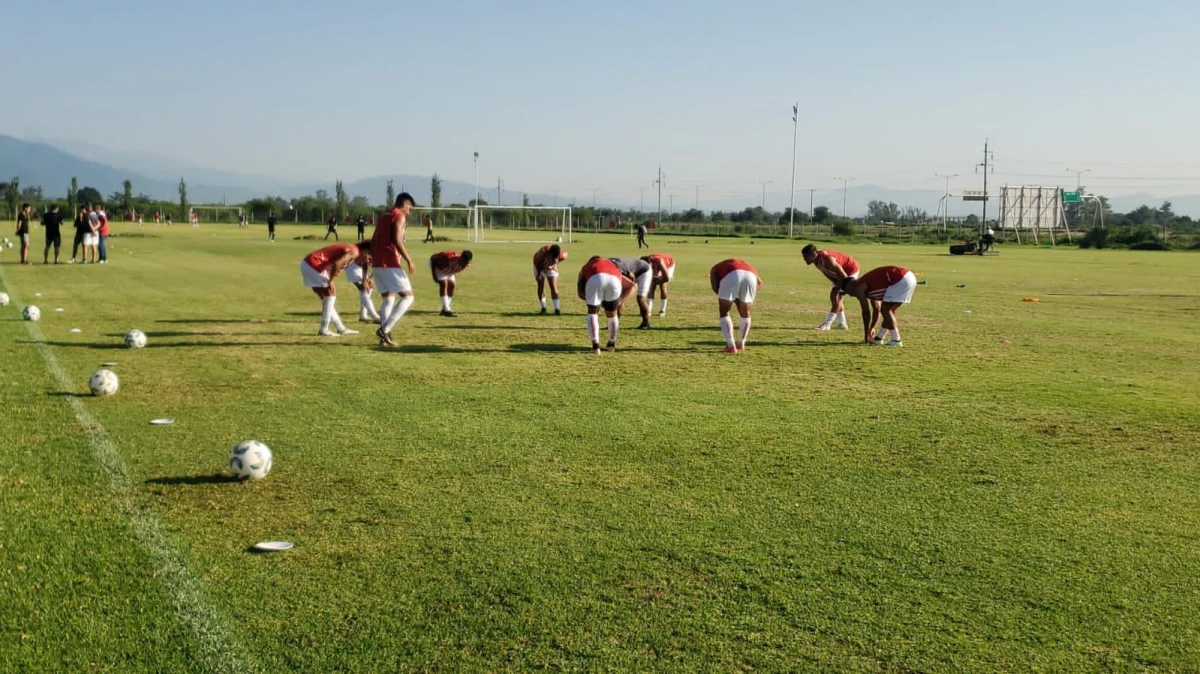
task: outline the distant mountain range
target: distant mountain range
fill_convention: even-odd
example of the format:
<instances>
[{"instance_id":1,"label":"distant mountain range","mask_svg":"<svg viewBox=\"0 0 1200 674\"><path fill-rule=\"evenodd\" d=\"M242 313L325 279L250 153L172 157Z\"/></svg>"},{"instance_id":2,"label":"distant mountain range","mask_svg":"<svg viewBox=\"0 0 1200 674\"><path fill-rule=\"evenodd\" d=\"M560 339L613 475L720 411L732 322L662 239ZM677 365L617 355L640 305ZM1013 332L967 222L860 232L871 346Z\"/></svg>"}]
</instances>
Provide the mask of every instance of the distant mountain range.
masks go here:
<instances>
[{"instance_id":1,"label":"distant mountain range","mask_svg":"<svg viewBox=\"0 0 1200 674\"><path fill-rule=\"evenodd\" d=\"M22 186L41 186L49 197L64 196L72 176L77 177L80 187L93 186L105 195L122 190L123 180L131 180L135 193L145 193L156 199L171 201L178 199L177 186L181 177L187 181L190 200L194 203L236 203L267 196L290 198L313 194L318 188L333 193L334 178L325 183L281 180L267 176L242 174L203 167L151 154L117 151L81 142L53 140L31 141L0 134L0 179L18 175ZM862 215L871 199L922 208L932 214L936 212L943 193L935 190L895 190L868 185L848 188L845 205L850 215ZM374 204L383 203L388 179L393 181L396 192L407 190L422 205L430 202L430 176L400 175L370 177L344 184L350 196L364 195ZM1176 213L1200 218L1200 195L1184 195L1161 198L1144 193L1110 198L1114 210L1124 212L1145 204L1155 206L1170 200ZM704 211L738 211L762 202L750 196L743 195L699 202ZM474 185L443 179L442 204L466 203L475 197ZM842 209L842 191L816 192L815 205L825 205L838 214ZM532 204L570 205L571 197L529 192ZM773 192L766 194L766 207L773 211L782 211L790 202L789 192ZM504 189L500 195L503 204L520 204L523 192ZM976 212L979 204L952 203L951 216ZM809 209L808 192L796 192L797 210ZM480 188L480 196L489 203L496 203L497 190ZM599 202L603 207L635 208L638 203ZM691 208L695 203L685 199L675 210ZM580 205L590 205L591 199L579 199Z\"/></svg>"}]
</instances>

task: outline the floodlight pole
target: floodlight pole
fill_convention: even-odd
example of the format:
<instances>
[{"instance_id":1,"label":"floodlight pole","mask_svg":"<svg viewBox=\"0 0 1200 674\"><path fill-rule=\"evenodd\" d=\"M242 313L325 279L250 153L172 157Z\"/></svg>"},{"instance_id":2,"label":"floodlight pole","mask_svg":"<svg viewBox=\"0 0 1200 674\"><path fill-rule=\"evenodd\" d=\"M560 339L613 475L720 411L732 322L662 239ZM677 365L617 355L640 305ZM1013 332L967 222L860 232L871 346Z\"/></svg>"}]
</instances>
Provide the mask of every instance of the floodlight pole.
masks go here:
<instances>
[{"instance_id":1,"label":"floodlight pole","mask_svg":"<svg viewBox=\"0 0 1200 674\"><path fill-rule=\"evenodd\" d=\"M959 174L952 174L948 175L940 174L935 174L935 177L942 178L945 180L945 189L943 217L943 232L946 232L948 221L948 207L950 202L949 187L949 182L952 178L959 177Z\"/></svg>"},{"instance_id":2,"label":"floodlight pole","mask_svg":"<svg viewBox=\"0 0 1200 674\"><path fill-rule=\"evenodd\" d=\"M474 211L476 230L476 241L479 242L480 216L478 209L479 203L479 189L478 166L479 153L476 149L473 154L474 162L474 176L475 190Z\"/></svg>"},{"instance_id":3,"label":"floodlight pole","mask_svg":"<svg viewBox=\"0 0 1200 674\"><path fill-rule=\"evenodd\" d=\"M1092 169L1080 170L1076 170L1067 168L1067 172L1075 173L1077 176L1077 192L1081 191L1081 176L1092 171Z\"/></svg>"},{"instance_id":4,"label":"floodlight pole","mask_svg":"<svg viewBox=\"0 0 1200 674\"><path fill-rule=\"evenodd\" d=\"M793 157L791 179L789 218L789 239L793 237L794 229L795 197L795 175L797 155L798 121L798 101L793 107L793 121L794 125L793 144Z\"/></svg>"},{"instance_id":5,"label":"floodlight pole","mask_svg":"<svg viewBox=\"0 0 1200 674\"><path fill-rule=\"evenodd\" d=\"M993 171L995 166L990 163L993 159L992 155L989 151L989 140L985 138L984 157L984 161L977 165L977 171L979 167L983 167L983 205L982 210L983 218L980 224L980 234L987 228L986 218L988 198L987 185L987 178L990 167Z\"/></svg>"},{"instance_id":6,"label":"floodlight pole","mask_svg":"<svg viewBox=\"0 0 1200 674\"><path fill-rule=\"evenodd\" d=\"M766 185L770 184L774 182L775 181L771 180L766 181L753 181L762 186L762 198L761 207L765 212L765 193Z\"/></svg>"},{"instance_id":7,"label":"floodlight pole","mask_svg":"<svg viewBox=\"0 0 1200 674\"><path fill-rule=\"evenodd\" d=\"M658 176L656 182L658 195L657 214L658 219L661 221L662 217L662 192L664 177L662 170L661 163L658 169Z\"/></svg>"},{"instance_id":8,"label":"floodlight pole","mask_svg":"<svg viewBox=\"0 0 1200 674\"><path fill-rule=\"evenodd\" d=\"M846 219L847 215L847 204L848 182L856 179L855 177L845 178L839 177L835 177L835 180L839 180L843 182L843 219Z\"/></svg>"}]
</instances>

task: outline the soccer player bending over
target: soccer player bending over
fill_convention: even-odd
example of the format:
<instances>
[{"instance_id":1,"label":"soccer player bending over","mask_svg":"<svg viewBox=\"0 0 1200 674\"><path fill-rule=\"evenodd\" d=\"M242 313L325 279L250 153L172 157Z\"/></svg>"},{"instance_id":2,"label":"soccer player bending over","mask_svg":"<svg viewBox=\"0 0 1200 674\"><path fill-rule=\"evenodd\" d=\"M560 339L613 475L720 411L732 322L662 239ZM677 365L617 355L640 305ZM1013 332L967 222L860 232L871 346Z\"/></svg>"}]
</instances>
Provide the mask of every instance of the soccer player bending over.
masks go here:
<instances>
[{"instance_id":1,"label":"soccer player bending over","mask_svg":"<svg viewBox=\"0 0 1200 674\"><path fill-rule=\"evenodd\" d=\"M537 285L537 290L541 308L540 314L547 314L547 308L545 294L545 284L549 284L555 315L561 315L560 299L557 282L559 276L558 263L567 259L568 255L558 244L541 247L533 256L533 270Z\"/></svg>"},{"instance_id":2,"label":"soccer player bending over","mask_svg":"<svg viewBox=\"0 0 1200 674\"><path fill-rule=\"evenodd\" d=\"M309 254L300 262L300 270L306 286L312 289L322 300L322 315L318 335L326 337L358 334L358 331L347 328L341 320L336 311L336 290L333 280L338 273L357 261L363 265L370 264L363 259L370 253L370 242L360 242L358 246L351 244L337 244L320 249ZM331 325L336 329L336 333L330 330Z\"/></svg>"},{"instance_id":3,"label":"soccer player bending over","mask_svg":"<svg viewBox=\"0 0 1200 674\"><path fill-rule=\"evenodd\" d=\"M578 275L577 288L578 296L587 304L587 322L592 354L600 354L599 337L600 333L598 312L603 308L608 320L608 336L607 349L611 352L615 351L619 327L618 312L626 300L636 289L636 285L629 279L621 275L620 271L612 261L594 255L583 267Z\"/></svg>"},{"instance_id":4,"label":"soccer player bending over","mask_svg":"<svg viewBox=\"0 0 1200 674\"><path fill-rule=\"evenodd\" d=\"M860 269L858 262L850 256L842 252L833 250L819 251L815 245L809 244L802 249L802 256L807 265L814 265L832 284L830 295L831 310L825 321L815 329L823 331L832 329L837 319L837 329L849 329L844 310L842 286L846 278L857 279Z\"/></svg>"},{"instance_id":5,"label":"soccer player bending over","mask_svg":"<svg viewBox=\"0 0 1200 674\"><path fill-rule=\"evenodd\" d=\"M735 354L745 351L747 338L751 327L751 312L757 291L762 285L761 278L752 266L740 259L728 259L713 265L709 274L711 288L718 295L720 327L726 342L725 354ZM735 304L740 314L739 333L736 340L732 320L729 316L730 310Z\"/></svg>"},{"instance_id":6,"label":"soccer player bending over","mask_svg":"<svg viewBox=\"0 0 1200 674\"><path fill-rule=\"evenodd\" d=\"M653 273L652 266L645 259L625 257L624 258L609 258L618 268L624 277L635 283L637 290L637 301L641 318L640 330L650 330L648 297L652 283Z\"/></svg>"},{"instance_id":7,"label":"soccer player bending over","mask_svg":"<svg viewBox=\"0 0 1200 674\"><path fill-rule=\"evenodd\" d=\"M850 278L845 281L843 288L847 294L857 297L861 304L864 329L864 340L869 344L884 344L891 347L902 347L901 337L896 320L896 312L900 306L910 302L916 286L916 279L914 274L906 268L895 266L886 266L871 270L856 281ZM882 322L873 338L871 333L882 318ZM890 332L890 340L884 343Z\"/></svg>"},{"instance_id":8,"label":"soccer player bending over","mask_svg":"<svg viewBox=\"0 0 1200 674\"><path fill-rule=\"evenodd\" d=\"M430 268L434 280L439 286L439 293L442 305L439 315L449 317L455 316L451 308L456 286L456 274L467 269L473 258L473 253L469 250L465 250L460 253L453 251L445 251L432 255L429 260Z\"/></svg>"},{"instance_id":9,"label":"soccer player bending over","mask_svg":"<svg viewBox=\"0 0 1200 674\"><path fill-rule=\"evenodd\" d=\"M391 337L391 331L412 305L414 300L410 277L416 271L404 243L408 215L414 206L414 201L410 194L404 192L397 196L394 208L383 214L377 221L372 242L372 257L374 264L374 281L383 298L381 310L381 324L376 333L381 346L397 346ZM407 266L408 273L401 266L402 262Z\"/></svg>"},{"instance_id":10,"label":"soccer player bending over","mask_svg":"<svg viewBox=\"0 0 1200 674\"><path fill-rule=\"evenodd\" d=\"M640 258L651 265L653 274L647 304L648 312L653 313L654 296L655 290L659 290L662 302L659 317L664 317L666 313L668 297L667 286L673 279L675 268L675 262L672 256L664 254L653 254Z\"/></svg>"},{"instance_id":11,"label":"soccer player bending over","mask_svg":"<svg viewBox=\"0 0 1200 674\"><path fill-rule=\"evenodd\" d=\"M360 310L358 319L360 323L380 323L380 316L374 306L372 298L374 283L370 275L371 263L370 248L369 243L364 250L360 244L361 256L346 267L345 272L346 278L359 290Z\"/></svg>"}]
</instances>

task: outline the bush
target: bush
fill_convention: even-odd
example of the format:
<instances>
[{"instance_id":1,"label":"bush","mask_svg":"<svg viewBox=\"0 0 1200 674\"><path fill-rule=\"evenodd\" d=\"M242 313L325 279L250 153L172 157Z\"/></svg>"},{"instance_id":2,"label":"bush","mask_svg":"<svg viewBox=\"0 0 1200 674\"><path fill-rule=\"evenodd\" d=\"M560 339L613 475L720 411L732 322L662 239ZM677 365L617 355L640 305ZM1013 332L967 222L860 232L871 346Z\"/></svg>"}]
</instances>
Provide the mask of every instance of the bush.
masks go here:
<instances>
[{"instance_id":1,"label":"bush","mask_svg":"<svg viewBox=\"0 0 1200 674\"><path fill-rule=\"evenodd\" d=\"M1129 245L1129 250L1151 250L1160 251L1171 250L1170 246L1158 241L1153 241L1151 242L1142 242Z\"/></svg>"},{"instance_id":2,"label":"bush","mask_svg":"<svg viewBox=\"0 0 1200 674\"><path fill-rule=\"evenodd\" d=\"M1084 237L1080 239L1079 246L1082 248L1094 248L1101 249L1109 247L1108 238L1109 234L1107 229L1098 226L1090 230Z\"/></svg>"},{"instance_id":3,"label":"bush","mask_svg":"<svg viewBox=\"0 0 1200 674\"><path fill-rule=\"evenodd\" d=\"M843 221L839 221L833 224L831 230L836 236L853 236L855 233L853 222L844 220Z\"/></svg>"}]
</instances>

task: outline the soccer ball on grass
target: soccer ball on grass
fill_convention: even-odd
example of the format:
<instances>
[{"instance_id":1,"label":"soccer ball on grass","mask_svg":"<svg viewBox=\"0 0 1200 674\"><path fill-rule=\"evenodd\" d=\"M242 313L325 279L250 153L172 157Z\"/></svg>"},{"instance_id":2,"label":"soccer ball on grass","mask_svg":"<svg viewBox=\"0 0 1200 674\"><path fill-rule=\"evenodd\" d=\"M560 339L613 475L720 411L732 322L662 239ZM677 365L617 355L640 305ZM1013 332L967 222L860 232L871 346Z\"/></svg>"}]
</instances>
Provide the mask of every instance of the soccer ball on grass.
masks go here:
<instances>
[{"instance_id":1,"label":"soccer ball on grass","mask_svg":"<svg viewBox=\"0 0 1200 674\"><path fill-rule=\"evenodd\" d=\"M116 374L109 370L103 369L94 373L89 380L89 389L93 396L107 396L115 394L119 388L119 380Z\"/></svg>"},{"instance_id":2,"label":"soccer ball on grass","mask_svg":"<svg viewBox=\"0 0 1200 674\"><path fill-rule=\"evenodd\" d=\"M30 305L25 307L22 313L24 320L36 322L36 321L40 320L40 308Z\"/></svg>"},{"instance_id":3,"label":"soccer ball on grass","mask_svg":"<svg viewBox=\"0 0 1200 674\"><path fill-rule=\"evenodd\" d=\"M7 306L10 302L10 298L6 293L0 292L0 306Z\"/></svg>"},{"instance_id":4,"label":"soccer ball on grass","mask_svg":"<svg viewBox=\"0 0 1200 674\"><path fill-rule=\"evenodd\" d=\"M124 343L127 348L140 349L146 347L147 339L145 334L139 330L134 329L127 332L124 338Z\"/></svg>"},{"instance_id":5,"label":"soccer ball on grass","mask_svg":"<svg viewBox=\"0 0 1200 674\"><path fill-rule=\"evenodd\" d=\"M272 468L273 464L273 456L269 447L258 441L250 440L241 442L232 449L229 459L229 471L234 477L252 480L260 480L266 477Z\"/></svg>"}]
</instances>

